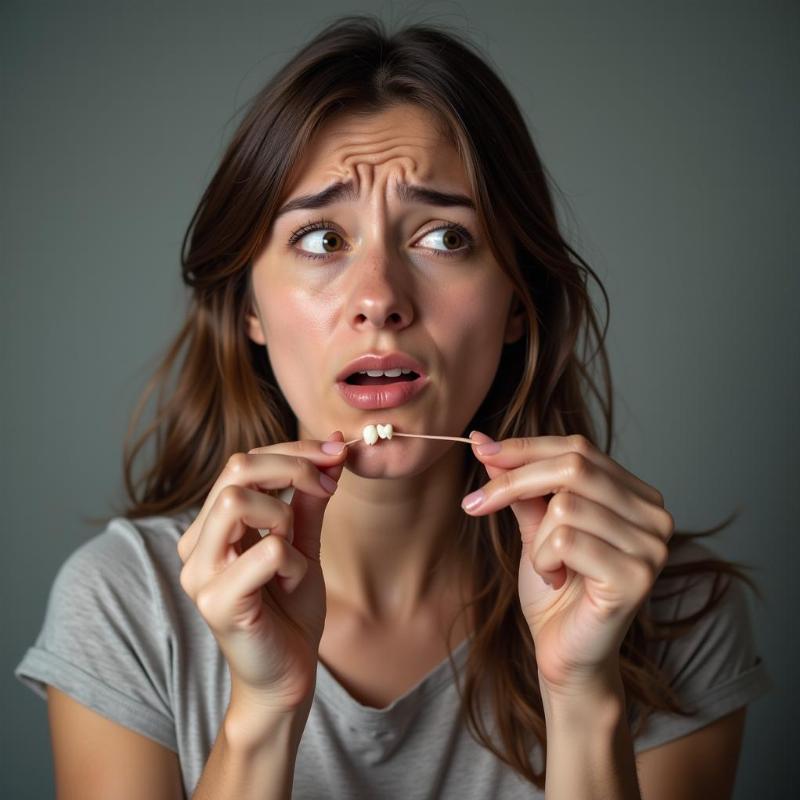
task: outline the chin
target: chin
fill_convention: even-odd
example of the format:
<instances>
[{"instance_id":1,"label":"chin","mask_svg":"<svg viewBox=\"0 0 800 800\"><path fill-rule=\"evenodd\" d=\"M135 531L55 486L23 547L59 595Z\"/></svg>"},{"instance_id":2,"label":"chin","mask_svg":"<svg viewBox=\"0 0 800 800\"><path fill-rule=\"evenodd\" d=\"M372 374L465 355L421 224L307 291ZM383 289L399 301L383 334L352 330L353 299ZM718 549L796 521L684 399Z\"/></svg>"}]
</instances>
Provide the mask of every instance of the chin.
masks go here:
<instances>
[{"instance_id":1,"label":"chin","mask_svg":"<svg viewBox=\"0 0 800 800\"><path fill-rule=\"evenodd\" d=\"M419 444L437 444L430 440L395 438L391 440L380 440L374 445L358 444L352 447L345 464L345 469L361 477L377 479L407 478L424 473L435 459L430 457L423 459L419 455L422 451ZM447 444L445 441L438 444Z\"/></svg>"}]
</instances>

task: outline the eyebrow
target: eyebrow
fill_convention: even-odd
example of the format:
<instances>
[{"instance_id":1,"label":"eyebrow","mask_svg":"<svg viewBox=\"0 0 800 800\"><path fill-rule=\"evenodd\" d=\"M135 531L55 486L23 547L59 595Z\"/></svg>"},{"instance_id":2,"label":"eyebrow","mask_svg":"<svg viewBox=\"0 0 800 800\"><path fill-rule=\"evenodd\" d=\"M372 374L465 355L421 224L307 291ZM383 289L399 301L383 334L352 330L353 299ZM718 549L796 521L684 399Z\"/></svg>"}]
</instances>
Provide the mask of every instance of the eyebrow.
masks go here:
<instances>
[{"instance_id":1,"label":"eyebrow","mask_svg":"<svg viewBox=\"0 0 800 800\"><path fill-rule=\"evenodd\" d=\"M318 193L299 196L290 200L281 207L276 214L275 218L291 211L302 209L317 209L338 202L358 200L358 192L356 192L352 181L336 181ZM476 211L474 202L466 195L435 190L428 187L402 182L397 182L397 196L403 203L410 203L414 202L443 207L465 207Z\"/></svg>"}]
</instances>

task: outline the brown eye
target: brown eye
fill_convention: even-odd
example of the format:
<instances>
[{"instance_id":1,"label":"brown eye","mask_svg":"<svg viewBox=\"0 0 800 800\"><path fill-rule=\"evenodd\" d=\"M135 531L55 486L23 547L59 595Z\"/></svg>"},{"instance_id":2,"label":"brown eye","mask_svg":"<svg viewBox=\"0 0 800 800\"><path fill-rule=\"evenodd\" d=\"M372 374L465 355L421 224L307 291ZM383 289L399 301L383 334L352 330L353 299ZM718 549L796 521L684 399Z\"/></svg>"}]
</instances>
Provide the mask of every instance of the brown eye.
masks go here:
<instances>
[{"instance_id":1,"label":"brown eye","mask_svg":"<svg viewBox=\"0 0 800 800\"><path fill-rule=\"evenodd\" d=\"M331 248L335 249L337 242L341 242L341 237L336 233L332 231L327 231L322 239L322 243L327 252L332 252L333 250Z\"/></svg>"},{"instance_id":2,"label":"brown eye","mask_svg":"<svg viewBox=\"0 0 800 800\"><path fill-rule=\"evenodd\" d=\"M450 249L457 249L461 238L459 234L449 228L444 235L442 240L445 245Z\"/></svg>"},{"instance_id":3,"label":"brown eye","mask_svg":"<svg viewBox=\"0 0 800 800\"><path fill-rule=\"evenodd\" d=\"M419 242L434 241L436 246L431 247L423 244L433 254L437 256L466 255L472 251L474 246L474 239L467 229L457 223L448 223L428 231Z\"/></svg>"},{"instance_id":4,"label":"brown eye","mask_svg":"<svg viewBox=\"0 0 800 800\"><path fill-rule=\"evenodd\" d=\"M344 239L334 229L334 224L325 220L311 221L291 235L287 245L293 248L299 257L310 259L325 260L329 254L335 253L344 248ZM311 241L313 249L309 251L295 245L307 238ZM322 250L317 249L322 245ZM337 244L343 246L337 248Z\"/></svg>"}]
</instances>

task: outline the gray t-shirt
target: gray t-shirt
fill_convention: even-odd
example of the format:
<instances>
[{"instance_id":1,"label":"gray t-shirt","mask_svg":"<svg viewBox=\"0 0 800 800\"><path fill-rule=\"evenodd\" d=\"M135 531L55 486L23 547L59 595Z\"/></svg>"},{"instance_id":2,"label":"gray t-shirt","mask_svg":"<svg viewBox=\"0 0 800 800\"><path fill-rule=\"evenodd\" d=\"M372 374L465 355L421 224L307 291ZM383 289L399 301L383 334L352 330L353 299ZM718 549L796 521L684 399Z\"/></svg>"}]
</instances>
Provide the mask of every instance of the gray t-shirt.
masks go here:
<instances>
[{"instance_id":1,"label":"gray t-shirt","mask_svg":"<svg viewBox=\"0 0 800 800\"><path fill-rule=\"evenodd\" d=\"M178 754L186 796L191 797L217 735L231 694L227 664L208 626L181 587L177 541L197 513L193 510L180 515L133 520L115 517L102 532L78 547L62 564L52 586L43 627L15 671L15 676L45 699L48 682L104 716L157 741ZM357 703L319 661L315 697L297 755L293 798L421 798L500 798L512 800L545 796L473 739L459 710L459 696L447 658L415 686L383 710ZM750 702L773 685L754 645L746 597L737 580L721 605L687 635L670 643L654 644L649 655L665 668L681 698L700 711L695 717L654 714L633 747L639 752L687 734ZM659 616L691 611L706 599L710 583L694 579L676 599L660 606ZM709 554L708 549L694 543L681 550L680 560ZM463 641L453 653L459 670L464 663L469 640ZM530 754L534 766L540 769L543 756L537 744ZM494 735L493 718L488 712L485 718Z\"/></svg>"}]
</instances>

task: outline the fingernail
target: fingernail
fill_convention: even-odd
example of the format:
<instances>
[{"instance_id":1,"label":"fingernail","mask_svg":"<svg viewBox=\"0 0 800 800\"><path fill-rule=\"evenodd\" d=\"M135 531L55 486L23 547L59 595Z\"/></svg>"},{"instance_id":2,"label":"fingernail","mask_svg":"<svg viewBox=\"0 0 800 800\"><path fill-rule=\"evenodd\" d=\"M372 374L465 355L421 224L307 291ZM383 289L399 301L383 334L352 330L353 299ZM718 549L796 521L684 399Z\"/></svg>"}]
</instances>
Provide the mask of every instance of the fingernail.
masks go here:
<instances>
[{"instance_id":1,"label":"fingernail","mask_svg":"<svg viewBox=\"0 0 800 800\"><path fill-rule=\"evenodd\" d=\"M462 508L468 511L471 511L477 508L485 499L484 491L480 489L463 498L462 503Z\"/></svg>"},{"instance_id":2,"label":"fingernail","mask_svg":"<svg viewBox=\"0 0 800 800\"><path fill-rule=\"evenodd\" d=\"M476 447L476 452L480 455L491 455L501 451L501 444L496 442L490 436L478 431L471 431L469 438L473 440Z\"/></svg>"},{"instance_id":3,"label":"fingernail","mask_svg":"<svg viewBox=\"0 0 800 800\"><path fill-rule=\"evenodd\" d=\"M338 484L331 478L327 475L321 472L320 477L320 483L324 489L330 493L335 492Z\"/></svg>"},{"instance_id":4,"label":"fingernail","mask_svg":"<svg viewBox=\"0 0 800 800\"><path fill-rule=\"evenodd\" d=\"M346 445L342 442L326 442L322 444L321 449L324 453L332 455L339 455L344 449Z\"/></svg>"},{"instance_id":5,"label":"fingernail","mask_svg":"<svg viewBox=\"0 0 800 800\"><path fill-rule=\"evenodd\" d=\"M495 442L490 440L489 442L480 445L476 447L476 452L480 455L492 455L500 452L501 448L501 443Z\"/></svg>"}]
</instances>

